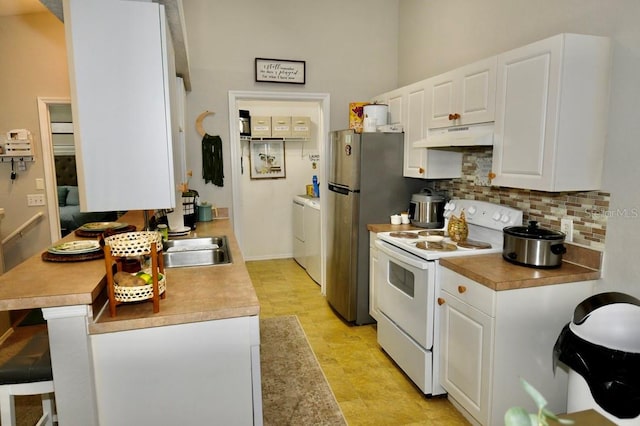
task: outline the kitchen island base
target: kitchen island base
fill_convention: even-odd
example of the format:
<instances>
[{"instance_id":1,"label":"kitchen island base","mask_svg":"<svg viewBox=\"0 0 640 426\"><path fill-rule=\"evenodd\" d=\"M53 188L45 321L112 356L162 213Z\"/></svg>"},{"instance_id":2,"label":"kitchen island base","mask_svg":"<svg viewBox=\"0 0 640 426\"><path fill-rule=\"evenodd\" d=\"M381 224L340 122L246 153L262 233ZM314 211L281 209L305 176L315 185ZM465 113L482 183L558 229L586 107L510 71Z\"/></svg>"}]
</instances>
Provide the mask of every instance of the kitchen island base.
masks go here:
<instances>
[{"instance_id":1,"label":"kitchen island base","mask_svg":"<svg viewBox=\"0 0 640 426\"><path fill-rule=\"evenodd\" d=\"M91 335L87 335L86 320L90 309L86 306L46 308L42 311L48 324L60 425L140 425L211 424L215 420L221 424L262 425L262 405L259 348L259 316L248 316Z\"/></svg>"}]
</instances>

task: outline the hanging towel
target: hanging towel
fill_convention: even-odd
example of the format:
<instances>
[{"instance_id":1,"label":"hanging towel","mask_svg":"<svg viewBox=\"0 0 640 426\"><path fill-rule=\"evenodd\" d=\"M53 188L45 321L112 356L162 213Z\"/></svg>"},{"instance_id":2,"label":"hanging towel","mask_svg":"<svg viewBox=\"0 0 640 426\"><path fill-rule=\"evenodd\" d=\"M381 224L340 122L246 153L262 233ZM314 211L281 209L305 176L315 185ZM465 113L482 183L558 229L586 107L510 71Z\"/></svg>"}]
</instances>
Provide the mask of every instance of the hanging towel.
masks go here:
<instances>
[{"instance_id":1,"label":"hanging towel","mask_svg":"<svg viewBox=\"0 0 640 426\"><path fill-rule=\"evenodd\" d=\"M220 187L224 186L223 158L222 157L222 139L218 136L212 136L205 133L202 140L202 173L205 183L212 183Z\"/></svg>"}]
</instances>

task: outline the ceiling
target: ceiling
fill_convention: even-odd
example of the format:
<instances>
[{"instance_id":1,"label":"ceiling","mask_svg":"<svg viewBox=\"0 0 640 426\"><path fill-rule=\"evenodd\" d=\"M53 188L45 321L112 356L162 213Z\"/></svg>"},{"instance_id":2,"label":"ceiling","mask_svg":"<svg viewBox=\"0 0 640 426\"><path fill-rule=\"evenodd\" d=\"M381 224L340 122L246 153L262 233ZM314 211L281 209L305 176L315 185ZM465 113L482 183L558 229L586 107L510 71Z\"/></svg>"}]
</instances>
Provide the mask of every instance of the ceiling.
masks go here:
<instances>
[{"instance_id":1,"label":"ceiling","mask_svg":"<svg viewBox=\"0 0 640 426\"><path fill-rule=\"evenodd\" d=\"M39 13L49 11L39 0L2 0L0 3L0 16L7 16L27 14L34 13Z\"/></svg>"}]
</instances>

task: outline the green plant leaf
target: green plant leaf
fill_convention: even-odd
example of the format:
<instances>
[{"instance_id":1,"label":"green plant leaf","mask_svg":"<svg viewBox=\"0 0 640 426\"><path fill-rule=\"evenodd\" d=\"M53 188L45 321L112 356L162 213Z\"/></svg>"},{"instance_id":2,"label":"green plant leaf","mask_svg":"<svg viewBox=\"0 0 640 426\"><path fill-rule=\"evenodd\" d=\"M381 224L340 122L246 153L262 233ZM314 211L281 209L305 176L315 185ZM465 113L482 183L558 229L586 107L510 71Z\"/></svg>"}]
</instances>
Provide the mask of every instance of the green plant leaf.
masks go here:
<instances>
[{"instance_id":1,"label":"green plant leaf","mask_svg":"<svg viewBox=\"0 0 640 426\"><path fill-rule=\"evenodd\" d=\"M539 410L547 405L547 400L531 385L525 380L521 378L521 382L524 389L532 398L536 404L536 405Z\"/></svg>"},{"instance_id":2,"label":"green plant leaf","mask_svg":"<svg viewBox=\"0 0 640 426\"><path fill-rule=\"evenodd\" d=\"M507 410L504 418L506 426L538 426L537 416L528 413L524 408L520 407L512 407Z\"/></svg>"}]
</instances>

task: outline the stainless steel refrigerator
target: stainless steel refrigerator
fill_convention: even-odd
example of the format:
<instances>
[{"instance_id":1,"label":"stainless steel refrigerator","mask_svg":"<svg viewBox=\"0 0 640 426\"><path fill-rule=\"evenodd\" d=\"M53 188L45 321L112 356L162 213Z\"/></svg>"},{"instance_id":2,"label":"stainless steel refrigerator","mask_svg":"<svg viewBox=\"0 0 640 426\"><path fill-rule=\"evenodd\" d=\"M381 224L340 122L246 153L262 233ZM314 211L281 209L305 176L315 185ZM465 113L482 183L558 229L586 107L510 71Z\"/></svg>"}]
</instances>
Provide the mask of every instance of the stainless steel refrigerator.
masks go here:
<instances>
[{"instance_id":1,"label":"stainless steel refrigerator","mask_svg":"<svg viewBox=\"0 0 640 426\"><path fill-rule=\"evenodd\" d=\"M403 133L356 133L352 130L333 131L330 136L327 202L328 209L327 220L326 296L330 306L347 321L360 325L376 322L369 314L369 242L367 224L390 222L390 215L397 214L408 209L411 194L420 190L425 181L403 177Z\"/></svg>"}]
</instances>

